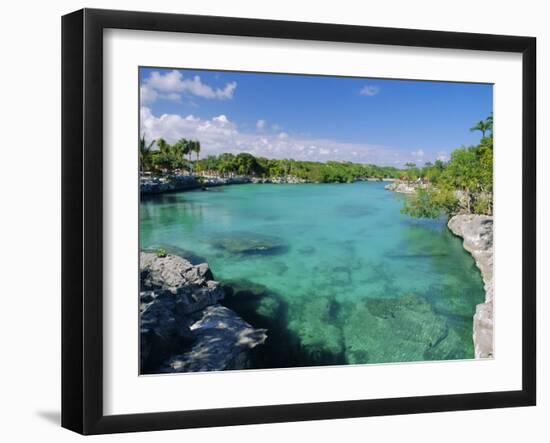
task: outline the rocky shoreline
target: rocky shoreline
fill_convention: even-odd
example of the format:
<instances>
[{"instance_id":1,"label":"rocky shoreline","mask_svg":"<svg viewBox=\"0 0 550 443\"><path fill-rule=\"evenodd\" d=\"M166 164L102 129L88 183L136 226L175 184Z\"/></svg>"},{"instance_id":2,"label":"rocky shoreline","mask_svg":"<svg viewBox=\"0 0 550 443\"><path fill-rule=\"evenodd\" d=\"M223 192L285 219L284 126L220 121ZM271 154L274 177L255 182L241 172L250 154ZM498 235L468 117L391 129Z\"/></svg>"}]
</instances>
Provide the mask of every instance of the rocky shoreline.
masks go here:
<instances>
[{"instance_id":1,"label":"rocky shoreline","mask_svg":"<svg viewBox=\"0 0 550 443\"><path fill-rule=\"evenodd\" d=\"M418 188L426 188L427 186L426 184L413 182L413 183L406 182L399 180L397 180L384 186L385 189L399 193L408 194L414 194Z\"/></svg>"},{"instance_id":2,"label":"rocky shoreline","mask_svg":"<svg viewBox=\"0 0 550 443\"><path fill-rule=\"evenodd\" d=\"M159 256L150 252L140 252L140 362L142 374L208 371L217 371L231 369L244 369L250 366L249 351L265 342L267 335L265 329L255 329L232 310L220 304L225 294L219 283L215 281L207 263L195 265L176 255Z\"/></svg>"},{"instance_id":3,"label":"rocky shoreline","mask_svg":"<svg viewBox=\"0 0 550 443\"><path fill-rule=\"evenodd\" d=\"M185 191L227 185L257 183L286 184L296 184L307 183L307 181L294 176L290 176L273 178L266 178L246 176L219 177L215 176L210 177L206 176L180 175L167 175L161 176L140 177L140 195L156 194L179 191Z\"/></svg>"},{"instance_id":4,"label":"rocky shoreline","mask_svg":"<svg viewBox=\"0 0 550 443\"><path fill-rule=\"evenodd\" d=\"M455 215L449 220L447 225L453 234L463 238L463 248L472 255L483 278L485 293L485 302L477 305L473 321L473 339L476 358L489 358L493 356L493 303L494 293L493 270L493 217L485 215L469 215Z\"/></svg>"},{"instance_id":5,"label":"rocky shoreline","mask_svg":"<svg viewBox=\"0 0 550 443\"><path fill-rule=\"evenodd\" d=\"M298 184L313 183L313 182L291 175L268 178L242 175L242 176L223 177L219 176L201 176L169 174L159 176L145 175L140 176L140 194L145 195L201 189L212 187L237 184L247 184L251 183L258 184ZM357 181L393 181L393 179L366 178Z\"/></svg>"}]
</instances>

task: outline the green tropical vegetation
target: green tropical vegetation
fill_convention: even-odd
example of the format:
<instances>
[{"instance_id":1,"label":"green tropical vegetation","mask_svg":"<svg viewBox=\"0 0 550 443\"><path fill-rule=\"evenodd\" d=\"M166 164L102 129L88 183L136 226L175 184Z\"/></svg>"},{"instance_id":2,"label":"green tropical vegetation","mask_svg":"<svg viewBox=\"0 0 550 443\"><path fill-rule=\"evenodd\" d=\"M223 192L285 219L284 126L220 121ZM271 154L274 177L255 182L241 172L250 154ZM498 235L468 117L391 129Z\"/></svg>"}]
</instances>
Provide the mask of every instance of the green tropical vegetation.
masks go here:
<instances>
[{"instance_id":1,"label":"green tropical vegetation","mask_svg":"<svg viewBox=\"0 0 550 443\"><path fill-rule=\"evenodd\" d=\"M482 136L478 145L458 148L452 152L450 160L445 163L438 161L434 163L426 163L422 169L411 166L406 170L413 177L419 177L430 185L418 188L413 196L405 201L402 212L417 218L437 218L443 214L452 215L459 213L483 214L492 215L493 202L493 120L492 115L485 120L479 122L470 130L480 131Z\"/></svg>"},{"instance_id":2,"label":"green tropical vegetation","mask_svg":"<svg viewBox=\"0 0 550 443\"><path fill-rule=\"evenodd\" d=\"M198 162L201 149L200 141L195 140L189 140L182 138L172 145L168 143L162 138L147 143L143 135L139 141L139 152L140 170L143 172L161 172L179 170L183 169L188 170L192 170L192 154L196 153L196 159ZM157 149L152 149L156 143Z\"/></svg>"},{"instance_id":3,"label":"green tropical vegetation","mask_svg":"<svg viewBox=\"0 0 550 443\"><path fill-rule=\"evenodd\" d=\"M155 142L153 139L148 145L143 135L139 140L139 157L140 171L144 172L151 169L153 165L152 162L152 148Z\"/></svg>"},{"instance_id":4,"label":"green tropical vegetation","mask_svg":"<svg viewBox=\"0 0 550 443\"><path fill-rule=\"evenodd\" d=\"M218 156L209 156L202 160L196 162L196 171L209 174L230 175L250 175L263 178L271 178L291 176L307 181L319 183L344 183L369 178L399 178L403 172L397 168L338 161L318 162L287 159L270 159L263 157L256 157L248 153L240 153L236 155L225 153Z\"/></svg>"},{"instance_id":5,"label":"green tropical vegetation","mask_svg":"<svg viewBox=\"0 0 550 443\"><path fill-rule=\"evenodd\" d=\"M140 171L161 174L184 170L194 174L227 177L238 175L270 179L291 176L304 181L318 183L347 183L368 178L395 179L418 185L414 194L405 200L402 212L416 218L436 218L442 215L453 215L459 213L492 214L493 204L493 115L476 123L470 130L482 132L479 144L467 147L461 147L453 151L449 161L438 160L419 166L411 162L406 163L404 169L394 167L338 161L317 162L288 159L270 159L263 157L256 157L249 153L211 155L200 159L201 146L199 141L182 138L173 144L169 144L162 138L148 142L143 135L139 141Z\"/></svg>"},{"instance_id":6,"label":"green tropical vegetation","mask_svg":"<svg viewBox=\"0 0 550 443\"><path fill-rule=\"evenodd\" d=\"M399 178L403 177L403 171L398 168L348 162L330 161L326 163L288 159L270 159L263 157L256 157L249 153L210 155L203 159L199 157L201 146L199 141L182 139L171 145L161 138L148 143L143 136L139 141L140 165L141 172L161 173L179 170L184 170L198 174L202 173L221 176L246 175L262 178L271 178L291 176L308 181L320 183L335 182L350 182L361 179L370 178ZM195 159L191 158L193 153L197 154ZM157 149L153 149L155 143Z\"/></svg>"}]
</instances>

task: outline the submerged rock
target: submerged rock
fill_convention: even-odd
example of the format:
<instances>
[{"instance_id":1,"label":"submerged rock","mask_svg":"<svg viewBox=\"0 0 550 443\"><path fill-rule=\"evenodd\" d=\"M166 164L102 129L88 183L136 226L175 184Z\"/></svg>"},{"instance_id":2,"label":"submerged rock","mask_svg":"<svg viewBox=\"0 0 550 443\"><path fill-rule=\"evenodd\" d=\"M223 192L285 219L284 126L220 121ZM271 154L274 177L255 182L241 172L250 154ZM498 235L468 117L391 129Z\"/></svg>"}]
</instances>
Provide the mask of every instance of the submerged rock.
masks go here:
<instances>
[{"instance_id":1,"label":"submerged rock","mask_svg":"<svg viewBox=\"0 0 550 443\"><path fill-rule=\"evenodd\" d=\"M309 365L331 365L344 363L344 342L342 330L338 321L340 305L334 297L320 297L316 294L291 304L290 309L294 314L289 325L290 329L296 333L299 342L301 358Z\"/></svg>"},{"instance_id":2,"label":"submerged rock","mask_svg":"<svg viewBox=\"0 0 550 443\"><path fill-rule=\"evenodd\" d=\"M449 220L448 227L454 234L463 238L463 246L473 257L482 275L485 291L485 302L476 306L473 325L473 337L476 358L487 358L493 356L493 299L494 295L493 278L493 217L485 215L469 215L456 215Z\"/></svg>"},{"instance_id":3,"label":"submerged rock","mask_svg":"<svg viewBox=\"0 0 550 443\"><path fill-rule=\"evenodd\" d=\"M232 234L215 239L210 243L216 248L233 254L248 255L268 255L282 253L286 249L284 244L281 239L271 236L249 233L234 233Z\"/></svg>"},{"instance_id":4,"label":"submerged rock","mask_svg":"<svg viewBox=\"0 0 550 443\"><path fill-rule=\"evenodd\" d=\"M142 252L140 256L140 360L142 373L175 372L199 370L211 370L234 369L246 361L242 353L265 341L265 330L255 330L234 312L218 304L224 297L224 291L214 279L207 263L195 265L180 257L173 255L158 258L157 254ZM183 364L182 361L188 357L190 362ZM178 364L173 364L175 355L178 359Z\"/></svg>"},{"instance_id":5,"label":"submerged rock","mask_svg":"<svg viewBox=\"0 0 550 443\"><path fill-rule=\"evenodd\" d=\"M297 250L299 253L307 256L315 253L316 252L316 248L315 247L310 245L306 245L297 249Z\"/></svg>"},{"instance_id":6,"label":"submerged rock","mask_svg":"<svg viewBox=\"0 0 550 443\"><path fill-rule=\"evenodd\" d=\"M224 290L228 296L232 296L238 293L245 296L261 296L268 291L268 288L264 285L245 279L235 279L233 280L226 280L224 283Z\"/></svg>"},{"instance_id":7,"label":"submerged rock","mask_svg":"<svg viewBox=\"0 0 550 443\"><path fill-rule=\"evenodd\" d=\"M461 358L453 354L457 347L444 348L450 344L445 342L449 334L449 329L444 318L436 313L430 304L423 298L413 295L407 295L399 298L387 298L365 299L364 303L355 305L348 314L349 316L343 327L346 350L346 359L349 364L380 363L431 360L438 359Z\"/></svg>"}]
</instances>

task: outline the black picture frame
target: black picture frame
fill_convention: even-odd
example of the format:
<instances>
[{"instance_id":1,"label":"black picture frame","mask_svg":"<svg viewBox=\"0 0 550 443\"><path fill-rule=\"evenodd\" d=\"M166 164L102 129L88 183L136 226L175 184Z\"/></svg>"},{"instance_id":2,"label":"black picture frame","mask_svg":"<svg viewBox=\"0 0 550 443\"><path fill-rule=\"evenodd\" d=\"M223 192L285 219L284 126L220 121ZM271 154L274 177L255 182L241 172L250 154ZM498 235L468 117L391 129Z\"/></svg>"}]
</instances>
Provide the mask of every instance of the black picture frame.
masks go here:
<instances>
[{"instance_id":1,"label":"black picture frame","mask_svg":"<svg viewBox=\"0 0 550 443\"><path fill-rule=\"evenodd\" d=\"M536 405L536 38L525 37L402 29L205 16L85 9L63 16L62 21L62 426L82 434L95 434L294 421L525 406ZM102 146L103 128L103 31L108 28L307 40L508 52L522 54L523 74L522 123L523 247L522 254L522 390L510 391L314 403L118 415L104 415L103 410L102 271L103 255L103 150Z\"/></svg>"}]
</instances>

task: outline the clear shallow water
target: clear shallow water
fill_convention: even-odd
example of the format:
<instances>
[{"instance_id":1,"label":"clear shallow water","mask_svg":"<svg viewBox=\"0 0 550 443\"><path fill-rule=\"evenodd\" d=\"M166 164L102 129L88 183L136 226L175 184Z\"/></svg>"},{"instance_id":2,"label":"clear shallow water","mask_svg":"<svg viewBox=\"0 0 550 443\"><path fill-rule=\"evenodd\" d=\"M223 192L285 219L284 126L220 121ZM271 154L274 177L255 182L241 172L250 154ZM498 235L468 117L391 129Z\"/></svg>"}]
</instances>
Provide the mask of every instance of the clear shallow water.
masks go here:
<instances>
[{"instance_id":1,"label":"clear shallow water","mask_svg":"<svg viewBox=\"0 0 550 443\"><path fill-rule=\"evenodd\" d=\"M383 189L383 183L362 182L351 184L317 184L283 185L257 184L228 186L201 191L166 194L143 199L140 208L140 241L142 250L161 247L196 262L208 261L216 279L226 284L228 296L224 302L254 326L268 328L268 341L254 351L254 367L280 367L334 364L353 364L473 358L472 319L476 305L484 300L482 279L471 256L462 249L461 240L449 233L444 220L416 220L399 213L403 196Z\"/></svg>"}]
</instances>

